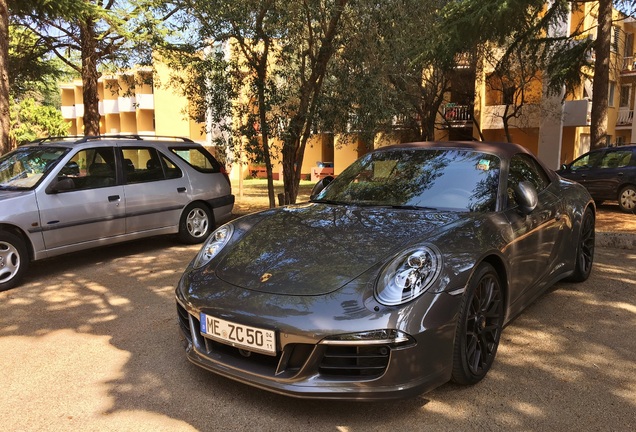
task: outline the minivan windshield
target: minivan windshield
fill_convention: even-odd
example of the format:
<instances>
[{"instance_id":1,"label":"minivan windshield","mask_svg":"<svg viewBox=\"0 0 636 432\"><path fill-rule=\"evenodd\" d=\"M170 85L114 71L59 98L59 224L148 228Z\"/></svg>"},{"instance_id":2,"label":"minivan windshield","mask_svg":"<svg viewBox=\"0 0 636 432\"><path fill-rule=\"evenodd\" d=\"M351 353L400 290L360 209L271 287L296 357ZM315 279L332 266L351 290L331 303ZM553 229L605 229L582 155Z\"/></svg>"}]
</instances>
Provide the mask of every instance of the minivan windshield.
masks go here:
<instances>
[{"instance_id":1,"label":"minivan windshield","mask_svg":"<svg viewBox=\"0 0 636 432\"><path fill-rule=\"evenodd\" d=\"M347 204L365 206L386 206L409 209L428 208L475 212L491 211L495 210L499 183L500 161L496 156L480 152L451 149L391 149L367 154L346 169L311 201L335 204Z\"/></svg>"},{"instance_id":2,"label":"minivan windshield","mask_svg":"<svg viewBox=\"0 0 636 432\"><path fill-rule=\"evenodd\" d=\"M49 147L34 147L31 146L19 148L1 157L0 158L0 189L28 189L33 188L68 150L63 148Z\"/></svg>"}]
</instances>

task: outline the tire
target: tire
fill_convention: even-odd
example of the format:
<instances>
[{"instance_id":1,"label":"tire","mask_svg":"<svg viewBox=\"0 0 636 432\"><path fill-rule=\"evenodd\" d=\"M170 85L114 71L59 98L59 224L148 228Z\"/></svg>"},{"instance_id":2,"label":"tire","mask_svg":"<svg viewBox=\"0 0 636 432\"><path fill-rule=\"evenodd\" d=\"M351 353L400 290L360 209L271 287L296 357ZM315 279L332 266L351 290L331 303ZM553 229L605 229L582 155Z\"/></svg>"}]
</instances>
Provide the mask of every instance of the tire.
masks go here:
<instances>
[{"instance_id":1,"label":"tire","mask_svg":"<svg viewBox=\"0 0 636 432\"><path fill-rule=\"evenodd\" d=\"M595 245L595 217L592 211L588 208L585 212L582 219L577 248L575 259L575 268L573 274L565 280L572 282L582 282L588 279L593 265Z\"/></svg>"},{"instance_id":2,"label":"tire","mask_svg":"<svg viewBox=\"0 0 636 432\"><path fill-rule=\"evenodd\" d=\"M205 204L198 202L194 202L187 206L183 212L180 220L178 237L181 242L188 244L194 244L203 242L210 234L214 228L214 219L209 209Z\"/></svg>"},{"instance_id":3,"label":"tire","mask_svg":"<svg viewBox=\"0 0 636 432\"><path fill-rule=\"evenodd\" d=\"M470 280L464 296L457 325L455 337L453 359L452 382L463 385L472 385L483 379L493 364L496 354L504 321L504 305L503 292L499 276L495 269L489 263L482 263L477 268Z\"/></svg>"},{"instance_id":4,"label":"tire","mask_svg":"<svg viewBox=\"0 0 636 432\"><path fill-rule=\"evenodd\" d=\"M29 258L26 246L24 242L20 237L5 231L0 231L0 292L14 287L20 282L28 267L29 263Z\"/></svg>"},{"instance_id":5,"label":"tire","mask_svg":"<svg viewBox=\"0 0 636 432\"><path fill-rule=\"evenodd\" d=\"M634 213L636 210L636 187L632 185L629 185L622 188L617 197L618 203L621 210L628 213Z\"/></svg>"}]
</instances>

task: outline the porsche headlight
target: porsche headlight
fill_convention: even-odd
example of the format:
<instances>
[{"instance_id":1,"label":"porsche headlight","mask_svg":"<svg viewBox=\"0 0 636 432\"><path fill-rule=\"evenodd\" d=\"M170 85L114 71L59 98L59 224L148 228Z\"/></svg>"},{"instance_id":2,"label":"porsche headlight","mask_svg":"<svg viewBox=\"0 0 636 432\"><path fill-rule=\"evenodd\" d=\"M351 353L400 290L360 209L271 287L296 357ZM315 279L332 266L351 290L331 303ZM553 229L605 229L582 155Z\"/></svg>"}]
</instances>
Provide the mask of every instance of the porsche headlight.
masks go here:
<instances>
[{"instance_id":1,"label":"porsche headlight","mask_svg":"<svg viewBox=\"0 0 636 432\"><path fill-rule=\"evenodd\" d=\"M391 263L384 268L376 285L375 292L376 299L382 304L389 306L403 304L416 298L430 288L440 274L442 263L441 255L437 249L431 246L421 246L409 249L396 256Z\"/></svg>"},{"instance_id":2,"label":"porsche headlight","mask_svg":"<svg viewBox=\"0 0 636 432\"><path fill-rule=\"evenodd\" d=\"M226 224L215 230L208 238L196 257L193 263L193 268L199 268L209 263L226 245L234 232L234 228L232 224Z\"/></svg>"}]
</instances>

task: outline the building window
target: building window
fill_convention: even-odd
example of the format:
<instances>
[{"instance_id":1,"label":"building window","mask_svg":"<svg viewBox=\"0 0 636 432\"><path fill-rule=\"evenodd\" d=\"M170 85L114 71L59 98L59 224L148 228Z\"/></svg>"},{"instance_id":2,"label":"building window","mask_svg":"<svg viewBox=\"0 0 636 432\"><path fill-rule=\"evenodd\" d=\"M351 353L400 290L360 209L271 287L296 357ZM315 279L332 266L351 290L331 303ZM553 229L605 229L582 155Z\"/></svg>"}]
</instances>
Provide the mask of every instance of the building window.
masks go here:
<instances>
[{"instance_id":1,"label":"building window","mask_svg":"<svg viewBox=\"0 0 636 432\"><path fill-rule=\"evenodd\" d=\"M611 47L610 45L611 52L615 52L614 53L618 52L618 46L620 38L620 27L616 26L612 26L611 37Z\"/></svg>"},{"instance_id":2,"label":"building window","mask_svg":"<svg viewBox=\"0 0 636 432\"><path fill-rule=\"evenodd\" d=\"M610 82L609 86L608 99L608 106L610 107L614 107L615 105L615 89L616 85L614 82Z\"/></svg>"},{"instance_id":3,"label":"building window","mask_svg":"<svg viewBox=\"0 0 636 432\"><path fill-rule=\"evenodd\" d=\"M504 86L503 91L503 104L506 105L513 105L515 102L515 87L513 86Z\"/></svg>"},{"instance_id":4,"label":"building window","mask_svg":"<svg viewBox=\"0 0 636 432\"><path fill-rule=\"evenodd\" d=\"M623 56L624 56L624 69L633 70L634 54L634 47L633 49L634 41L634 33L626 33L625 38L625 44Z\"/></svg>"},{"instance_id":5,"label":"building window","mask_svg":"<svg viewBox=\"0 0 636 432\"><path fill-rule=\"evenodd\" d=\"M620 93L619 106L622 107L629 107L630 105L630 101L631 85L622 85L620 89Z\"/></svg>"}]
</instances>

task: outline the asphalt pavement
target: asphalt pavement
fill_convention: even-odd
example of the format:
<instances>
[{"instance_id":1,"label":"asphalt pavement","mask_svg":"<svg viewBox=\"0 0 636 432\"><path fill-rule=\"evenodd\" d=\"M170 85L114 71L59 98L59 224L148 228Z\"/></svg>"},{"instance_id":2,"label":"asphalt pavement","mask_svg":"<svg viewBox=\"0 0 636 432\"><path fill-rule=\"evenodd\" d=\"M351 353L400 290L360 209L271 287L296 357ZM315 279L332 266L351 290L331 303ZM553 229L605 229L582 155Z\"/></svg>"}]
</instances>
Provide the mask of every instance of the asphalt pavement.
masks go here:
<instances>
[{"instance_id":1,"label":"asphalt pavement","mask_svg":"<svg viewBox=\"0 0 636 432\"><path fill-rule=\"evenodd\" d=\"M23 285L0 294L0 414L3 431L202 431L231 430L288 431L307 430L343 432L401 430L461 431L636 431L636 282L636 250L599 247L591 279L581 284L558 283L504 330L496 362L486 379L472 388L448 384L418 397L398 401L363 403L298 400L264 392L199 369L186 360L178 333L173 291L180 274L199 247L178 245L171 238L158 238L70 255L33 264Z\"/></svg>"}]
</instances>

